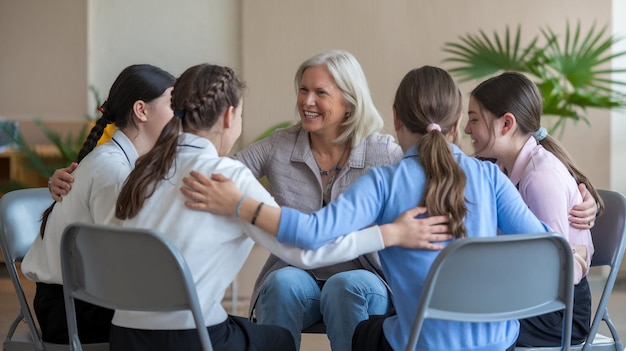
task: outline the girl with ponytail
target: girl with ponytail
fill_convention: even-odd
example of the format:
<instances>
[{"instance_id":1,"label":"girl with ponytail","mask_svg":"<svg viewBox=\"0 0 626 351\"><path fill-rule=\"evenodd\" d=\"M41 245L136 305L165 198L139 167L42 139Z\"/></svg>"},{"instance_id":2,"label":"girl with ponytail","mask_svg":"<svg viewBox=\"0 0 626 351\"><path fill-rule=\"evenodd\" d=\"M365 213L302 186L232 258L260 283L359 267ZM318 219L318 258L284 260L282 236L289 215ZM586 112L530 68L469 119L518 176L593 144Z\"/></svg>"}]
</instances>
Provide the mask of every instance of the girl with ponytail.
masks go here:
<instances>
[{"instance_id":1,"label":"girl with ponytail","mask_svg":"<svg viewBox=\"0 0 626 351\"><path fill-rule=\"evenodd\" d=\"M541 223L530 211L513 185L495 164L481 161L465 154L453 143L459 131L462 111L461 93L450 75L439 67L424 66L407 73L397 89L393 107L394 125L399 143L405 153L403 159L397 165L376 167L357 180L346 192L317 212L305 214L291 208L268 206L246 193L242 194L234 183L224 176L216 173L210 179L194 172L182 190L190 199L188 207L224 214L233 214L277 236L280 242L310 249L317 248L348 232L377 223L385 234L385 246L394 246L393 223L397 218L412 218L419 214L423 217L445 215L450 217L448 225L455 239L470 236L496 236L500 232L506 234L537 232L546 232L550 229ZM352 350L403 350L408 339L408 330L405 326L411 325L428 271L439 252L391 247L379 252L384 272L394 294L395 313L383 316L372 316L358 325L353 336ZM516 320L490 323L469 323L426 320L416 349L513 350L520 323ZM450 239L440 244L450 244Z\"/></svg>"},{"instance_id":2,"label":"girl with ponytail","mask_svg":"<svg viewBox=\"0 0 626 351\"><path fill-rule=\"evenodd\" d=\"M77 221L103 224L110 222L117 195L122 184L133 167L138 156L147 152L154 144L163 126L173 115L170 105L170 94L175 77L160 68L149 65L132 65L123 70L112 85L107 101L100 107L102 115L96 122L78 154L77 164L69 167L74 173L73 191L63 197L63 201L54 203L43 214L40 233L27 253L21 267L26 277L37 282L34 307L41 330L43 341L61 344L68 344L68 335L63 293L60 260L60 247L61 237L66 226ZM85 343L108 342L113 311L77 301L77 313L80 339ZM100 146L95 147L106 126L114 123L117 129L111 141Z\"/></svg>"},{"instance_id":3,"label":"girl with ponytail","mask_svg":"<svg viewBox=\"0 0 626 351\"><path fill-rule=\"evenodd\" d=\"M590 328L591 308L591 295L586 276L594 250L590 229L593 225L593 220L581 227L570 225L568 210L583 200L577 184L582 184L597 203L600 214L604 206L602 200L589 180L575 165L559 142L547 133L546 129L540 125L543 108L542 96L533 82L520 73L507 72L480 83L471 93L468 114L469 119L464 131L472 137L476 156L495 159L516 186L531 211L555 231L563 235L571 244L575 260L574 317L571 344L579 344L584 341ZM540 347L561 345L561 312L555 312L521 321L518 346Z\"/></svg>"}]
</instances>

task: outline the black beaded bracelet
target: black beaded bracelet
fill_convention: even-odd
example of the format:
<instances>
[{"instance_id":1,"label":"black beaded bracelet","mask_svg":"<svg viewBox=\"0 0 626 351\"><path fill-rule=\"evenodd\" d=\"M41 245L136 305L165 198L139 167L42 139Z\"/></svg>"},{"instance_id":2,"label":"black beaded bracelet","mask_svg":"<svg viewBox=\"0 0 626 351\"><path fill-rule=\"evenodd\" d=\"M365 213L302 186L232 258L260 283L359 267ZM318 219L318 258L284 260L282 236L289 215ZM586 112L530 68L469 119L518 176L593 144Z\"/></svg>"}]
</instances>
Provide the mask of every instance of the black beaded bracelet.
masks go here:
<instances>
[{"instance_id":1,"label":"black beaded bracelet","mask_svg":"<svg viewBox=\"0 0 626 351\"><path fill-rule=\"evenodd\" d=\"M261 209L264 204L263 202L260 202L254 213L253 217L250 224L255 225L256 221Z\"/></svg>"}]
</instances>

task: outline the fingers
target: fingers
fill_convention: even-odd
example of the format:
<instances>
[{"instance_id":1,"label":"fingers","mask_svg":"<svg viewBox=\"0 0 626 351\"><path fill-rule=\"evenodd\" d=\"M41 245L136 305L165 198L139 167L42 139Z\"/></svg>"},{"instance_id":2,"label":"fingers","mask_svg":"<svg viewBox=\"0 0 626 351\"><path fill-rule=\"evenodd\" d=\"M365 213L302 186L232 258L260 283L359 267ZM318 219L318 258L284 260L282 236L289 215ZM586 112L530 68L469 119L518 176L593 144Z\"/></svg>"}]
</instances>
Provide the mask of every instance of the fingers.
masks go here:
<instances>
[{"instance_id":1,"label":"fingers","mask_svg":"<svg viewBox=\"0 0 626 351\"><path fill-rule=\"evenodd\" d=\"M191 170L190 173L191 177L197 181L202 184L207 184L211 182L211 178L210 180L205 174L195 171Z\"/></svg>"},{"instance_id":2,"label":"fingers","mask_svg":"<svg viewBox=\"0 0 626 351\"><path fill-rule=\"evenodd\" d=\"M427 208L418 206L410 209L404 212L403 215L414 217L416 217L422 214L426 213Z\"/></svg>"}]
</instances>

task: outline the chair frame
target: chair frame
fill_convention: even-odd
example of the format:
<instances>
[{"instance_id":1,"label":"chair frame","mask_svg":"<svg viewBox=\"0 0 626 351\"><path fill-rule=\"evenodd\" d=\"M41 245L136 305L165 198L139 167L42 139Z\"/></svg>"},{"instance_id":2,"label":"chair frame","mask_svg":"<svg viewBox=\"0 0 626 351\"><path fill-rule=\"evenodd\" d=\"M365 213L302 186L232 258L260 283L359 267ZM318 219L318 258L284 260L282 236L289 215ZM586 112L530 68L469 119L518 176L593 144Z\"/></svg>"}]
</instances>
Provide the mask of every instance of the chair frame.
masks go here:
<instances>
[{"instance_id":1,"label":"chair frame","mask_svg":"<svg viewBox=\"0 0 626 351\"><path fill-rule=\"evenodd\" d=\"M10 326L3 343L3 351L12 351L32 350L41 351L66 351L70 349L69 344L55 344L42 341L40 333L32 311L29 305L25 294L21 276L18 271L16 264L21 262L39 232L41 214L53 201L47 188L30 188L11 191L3 195L0 199L0 245L7 269L15 290L19 306L18 314ZM109 349L108 343L85 344L85 350L104 351ZM16 333L21 322L27 325L28 332Z\"/></svg>"},{"instance_id":2,"label":"chair frame","mask_svg":"<svg viewBox=\"0 0 626 351\"><path fill-rule=\"evenodd\" d=\"M583 344L571 345L571 350L624 351L624 346L609 315L607 307L623 258L626 247L626 198L620 193L609 190L598 189L598 193L605 203L605 212L597 218L594 226L591 230L595 249L591 264L592 267L609 266L610 270L603 286L602 293L595 312L587 339ZM517 351L557 351L559 347L516 347ZM603 320L611 333L612 338L597 333Z\"/></svg>"},{"instance_id":3,"label":"chair frame","mask_svg":"<svg viewBox=\"0 0 626 351\"><path fill-rule=\"evenodd\" d=\"M6 193L0 199L0 245L7 269L15 290L19 305L18 314L10 326L3 343L5 350L14 350L33 348L38 351L45 349L34 318L25 295L23 285L17 269L16 264L22 261L32 242L38 233L38 231L24 229L18 230L18 221L24 221L22 217L18 216L18 212L32 214L32 219L37 220L37 224L32 223L32 229L37 227L39 215L53 202L47 188L34 188L17 190ZM15 332L21 321L27 325L29 333L28 337L21 335L15 339Z\"/></svg>"},{"instance_id":4,"label":"chair frame","mask_svg":"<svg viewBox=\"0 0 626 351\"><path fill-rule=\"evenodd\" d=\"M78 299L107 308L140 311L167 311L190 310L193 316L203 349L207 351L213 350L191 274L183 256L169 239L155 231L147 229L126 228L80 223L74 223L66 228L61 242L61 255L63 282L71 350L82 350L77 332L74 299ZM142 254L138 257L139 249Z\"/></svg>"},{"instance_id":5,"label":"chair frame","mask_svg":"<svg viewBox=\"0 0 626 351\"><path fill-rule=\"evenodd\" d=\"M620 351L624 350L624 346L609 315L607 307L610 296L614 287L623 258L626 247L626 198L620 193L613 191L599 189L598 193L603 200L606 206L605 211L602 215L598 217L592 230L592 239L596 239L594 242L595 252L590 266L610 266L609 274L604 285L603 291L589 332L587 341L583 347L583 351L594 349L593 343L596 337L601 322L605 321L610 331L613 338L615 349ZM601 236L605 236L610 235L609 240L597 240Z\"/></svg>"},{"instance_id":6,"label":"chair frame","mask_svg":"<svg viewBox=\"0 0 626 351\"><path fill-rule=\"evenodd\" d=\"M532 234L504 235L493 237L475 237L459 239L447 246L437 257L429 270L409 337L406 350L415 350L424 319L435 319L472 322L491 322L525 318L553 311L564 310L564 325L562 337L563 350L569 350L571 331L573 304L573 259L569 243L561 236L550 233ZM515 276L515 284L502 284L501 277L509 273ZM542 292L536 288L538 271L542 272ZM502 296L515 296L514 299L503 299ZM504 267L500 262L505 258L507 263ZM526 273L518 275L513 270ZM480 281L480 284L471 284L470 282ZM551 271L545 267L555 267ZM528 290L518 294L523 289Z\"/></svg>"}]
</instances>

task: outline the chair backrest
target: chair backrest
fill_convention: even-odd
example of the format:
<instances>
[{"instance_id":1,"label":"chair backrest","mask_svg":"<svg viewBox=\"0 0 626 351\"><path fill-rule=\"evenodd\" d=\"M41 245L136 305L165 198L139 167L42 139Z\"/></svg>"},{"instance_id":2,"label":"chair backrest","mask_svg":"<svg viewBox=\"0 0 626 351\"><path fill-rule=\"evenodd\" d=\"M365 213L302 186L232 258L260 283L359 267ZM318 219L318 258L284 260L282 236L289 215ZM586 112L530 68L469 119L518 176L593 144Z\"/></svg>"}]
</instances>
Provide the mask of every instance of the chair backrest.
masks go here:
<instances>
[{"instance_id":1,"label":"chair backrest","mask_svg":"<svg viewBox=\"0 0 626 351\"><path fill-rule=\"evenodd\" d=\"M165 311L188 310L192 312L204 350L213 350L201 310L197 293L191 274L181 253L167 238L153 230L115 227L80 223L76 223L67 227L62 238L61 255L64 291L71 345L76 350L82 350L77 334L74 302L75 298L111 309L118 309L142 311Z\"/></svg>"},{"instance_id":2,"label":"chair backrest","mask_svg":"<svg viewBox=\"0 0 626 351\"><path fill-rule=\"evenodd\" d=\"M22 283L15 264L22 260L40 230L40 218L43 212L53 201L47 188L31 188L12 191L5 194L0 199L0 245L7 269L15 289L20 309L16 318L11 325L4 341L5 349L13 348L11 344L30 344L34 344L36 350L45 350L31 311L27 302ZM26 341L13 339L16 328L22 320L27 324L30 334L30 340Z\"/></svg>"},{"instance_id":3,"label":"chair backrest","mask_svg":"<svg viewBox=\"0 0 626 351\"><path fill-rule=\"evenodd\" d=\"M491 322L525 318L558 310L565 310L563 336L564 350L569 350L569 341L571 337L573 294L573 258L569 244L562 236L549 233L524 234L489 237L463 238L452 243L443 250L434 261L426 280L409 338L406 350L414 350L417 343L424 320L430 318L435 319L472 322Z\"/></svg>"},{"instance_id":4,"label":"chair backrest","mask_svg":"<svg viewBox=\"0 0 626 351\"><path fill-rule=\"evenodd\" d=\"M592 229L592 236L594 247L594 252L591 264L593 266L610 266L609 274L605 282L602 293L590 330L585 346L583 351L594 347L591 342L595 338L602 320L606 322L613 337L617 349L622 350L624 347L609 316L607 308L608 301L612 292L621 264L626 246L626 198L620 193L608 190L598 190L599 195L603 199L605 206L605 210L603 214L597 218L594 226Z\"/></svg>"}]
</instances>

